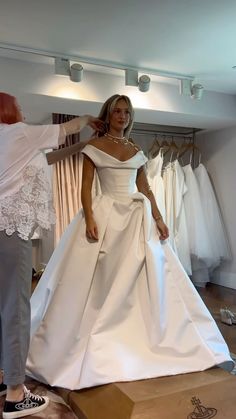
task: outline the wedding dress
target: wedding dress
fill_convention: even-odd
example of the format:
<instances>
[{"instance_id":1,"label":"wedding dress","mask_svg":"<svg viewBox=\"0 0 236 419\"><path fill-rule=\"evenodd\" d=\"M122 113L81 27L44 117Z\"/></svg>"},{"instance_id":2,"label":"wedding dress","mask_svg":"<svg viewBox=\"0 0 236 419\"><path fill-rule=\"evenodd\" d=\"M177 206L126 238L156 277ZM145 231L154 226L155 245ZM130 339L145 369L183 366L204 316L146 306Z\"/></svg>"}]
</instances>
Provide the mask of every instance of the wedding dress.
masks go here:
<instances>
[{"instance_id":1,"label":"wedding dress","mask_svg":"<svg viewBox=\"0 0 236 419\"><path fill-rule=\"evenodd\" d=\"M87 145L83 151L96 165L102 193L93 200L93 213L98 225L99 239L96 243L89 241L85 234L85 223L83 211L80 211L68 227L53 254L39 283L32 296L32 336L27 365L27 374L36 379L54 386L78 389L119 381L127 381L199 371L224 363L231 370L233 365L227 346L214 321L168 243L160 241L151 213L150 202L142 193L136 191L136 181L137 169L146 163L146 159L142 151L125 161L121 161L91 145Z\"/></svg>"},{"instance_id":2,"label":"wedding dress","mask_svg":"<svg viewBox=\"0 0 236 419\"><path fill-rule=\"evenodd\" d=\"M163 220L166 220L165 196L163 177L162 179L163 156L161 150L154 158L148 160L147 163L147 179L156 200L160 213L162 214Z\"/></svg>"},{"instance_id":3,"label":"wedding dress","mask_svg":"<svg viewBox=\"0 0 236 419\"><path fill-rule=\"evenodd\" d=\"M190 251L189 238L188 233L186 216L184 204L184 196L188 191L186 186L184 172L177 159L173 163L175 175L174 180L174 205L175 227L175 235L174 237L177 254L184 268L188 275L192 274Z\"/></svg>"},{"instance_id":4,"label":"wedding dress","mask_svg":"<svg viewBox=\"0 0 236 419\"><path fill-rule=\"evenodd\" d=\"M223 260L230 260L231 256L230 249L220 210L214 191L213 187L206 169L201 162L194 171L198 184L203 208L207 221L207 230L211 243L212 261L211 270L215 269L221 262Z\"/></svg>"}]
</instances>

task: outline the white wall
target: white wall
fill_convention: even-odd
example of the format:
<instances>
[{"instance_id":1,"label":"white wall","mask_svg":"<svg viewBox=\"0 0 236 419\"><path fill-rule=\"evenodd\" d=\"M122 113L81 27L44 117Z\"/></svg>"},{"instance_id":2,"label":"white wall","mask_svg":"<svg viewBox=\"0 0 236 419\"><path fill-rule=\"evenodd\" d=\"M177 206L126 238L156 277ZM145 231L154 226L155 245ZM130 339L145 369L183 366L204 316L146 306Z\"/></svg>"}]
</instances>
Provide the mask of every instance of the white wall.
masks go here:
<instances>
[{"instance_id":1,"label":"white wall","mask_svg":"<svg viewBox=\"0 0 236 419\"><path fill-rule=\"evenodd\" d=\"M199 134L197 137L197 142L202 152L202 159L206 166L212 180L221 209L227 233L232 254L232 260L224 263L215 272L213 278L213 282L232 288L236 288L236 159L236 126L231 128L216 131L212 132Z\"/></svg>"}]
</instances>

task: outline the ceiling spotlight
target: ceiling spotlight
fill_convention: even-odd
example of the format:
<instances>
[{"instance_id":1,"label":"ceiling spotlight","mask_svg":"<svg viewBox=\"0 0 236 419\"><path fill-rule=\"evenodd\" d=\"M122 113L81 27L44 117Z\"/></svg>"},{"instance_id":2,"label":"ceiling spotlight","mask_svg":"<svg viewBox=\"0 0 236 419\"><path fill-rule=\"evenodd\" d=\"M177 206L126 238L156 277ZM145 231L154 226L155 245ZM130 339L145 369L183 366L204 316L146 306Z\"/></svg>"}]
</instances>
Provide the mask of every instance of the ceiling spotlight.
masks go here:
<instances>
[{"instance_id":1,"label":"ceiling spotlight","mask_svg":"<svg viewBox=\"0 0 236 419\"><path fill-rule=\"evenodd\" d=\"M70 80L74 82L80 82L82 80L83 74L83 66L80 64L74 63L76 64L72 64L70 68Z\"/></svg>"},{"instance_id":2,"label":"ceiling spotlight","mask_svg":"<svg viewBox=\"0 0 236 419\"><path fill-rule=\"evenodd\" d=\"M146 75L143 75L138 78L138 72L137 70L127 69L125 71L125 85L130 86L134 86L138 87L141 92L146 92L149 90L150 84L150 77Z\"/></svg>"},{"instance_id":3,"label":"ceiling spotlight","mask_svg":"<svg viewBox=\"0 0 236 419\"><path fill-rule=\"evenodd\" d=\"M70 77L70 80L74 82L79 82L82 80L83 74L83 69L82 65L77 63L73 64L70 67L70 63L68 59L60 58L55 58L55 74L58 75L66 76Z\"/></svg>"},{"instance_id":4,"label":"ceiling spotlight","mask_svg":"<svg viewBox=\"0 0 236 419\"><path fill-rule=\"evenodd\" d=\"M197 84L192 85L191 90L191 97L196 100L200 100L201 99L203 94L204 88L201 84L197 83Z\"/></svg>"},{"instance_id":5,"label":"ceiling spotlight","mask_svg":"<svg viewBox=\"0 0 236 419\"><path fill-rule=\"evenodd\" d=\"M149 90L150 86L150 81L151 81L149 76L145 75L141 75L143 76L140 76L138 84L139 88L140 91L143 92L147 92Z\"/></svg>"}]
</instances>

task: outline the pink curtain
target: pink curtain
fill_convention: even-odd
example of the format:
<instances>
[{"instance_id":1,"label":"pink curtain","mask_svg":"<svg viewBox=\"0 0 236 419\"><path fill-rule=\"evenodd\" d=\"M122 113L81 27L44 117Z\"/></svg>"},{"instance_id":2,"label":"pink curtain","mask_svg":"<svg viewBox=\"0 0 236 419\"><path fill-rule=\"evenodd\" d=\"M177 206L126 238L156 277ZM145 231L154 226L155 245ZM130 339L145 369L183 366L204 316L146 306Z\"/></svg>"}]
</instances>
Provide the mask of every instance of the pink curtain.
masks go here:
<instances>
[{"instance_id":1,"label":"pink curtain","mask_svg":"<svg viewBox=\"0 0 236 419\"><path fill-rule=\"evenodd\" d=\"M78 154L71 156L53 165L53 193L54 205L56 212L56 217L57 217L55 229L54 240L55 246L59 241L61 236L70 222L78 211L81 205L80 197L79 178L79 167L80 163ZM73 119L76 116L59 114L54 113L52 116L54 124L59 124ZM66 137L66 142L60 148L66 147L74 144L80 141L80 135L77 133Z\"/></svg>"}]
</instances>

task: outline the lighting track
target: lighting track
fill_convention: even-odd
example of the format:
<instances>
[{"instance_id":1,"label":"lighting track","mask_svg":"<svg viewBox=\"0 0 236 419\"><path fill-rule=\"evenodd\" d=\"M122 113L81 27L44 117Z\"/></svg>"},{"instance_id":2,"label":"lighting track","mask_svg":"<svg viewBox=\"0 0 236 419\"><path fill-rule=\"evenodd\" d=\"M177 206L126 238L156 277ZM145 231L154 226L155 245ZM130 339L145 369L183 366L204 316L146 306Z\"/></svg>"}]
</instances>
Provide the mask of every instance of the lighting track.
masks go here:
<instances>
[{"instance_id":1,"label":"lighting track","mask_svg":"<svg viewBox=\"0 0 236 419\"><path fill-rule=\"evenodd\" d=\"M96 59L89 57L79 56L67 54L45 50L31 48L23 46L4 43L0 43L0 49L11 51L26 53L32 54L45 57L58 58L66 59L70 61L75 61L81 62L85 64L89 64L102 67L109 68L124 70L132 70L147 74L161 77L182 80L187 80L194 81L194 76L186 74L177 73L149 68L143 67L135 67L131 65L127 64L123 64L116 62Z\"/></svg>"}]
</instances>

